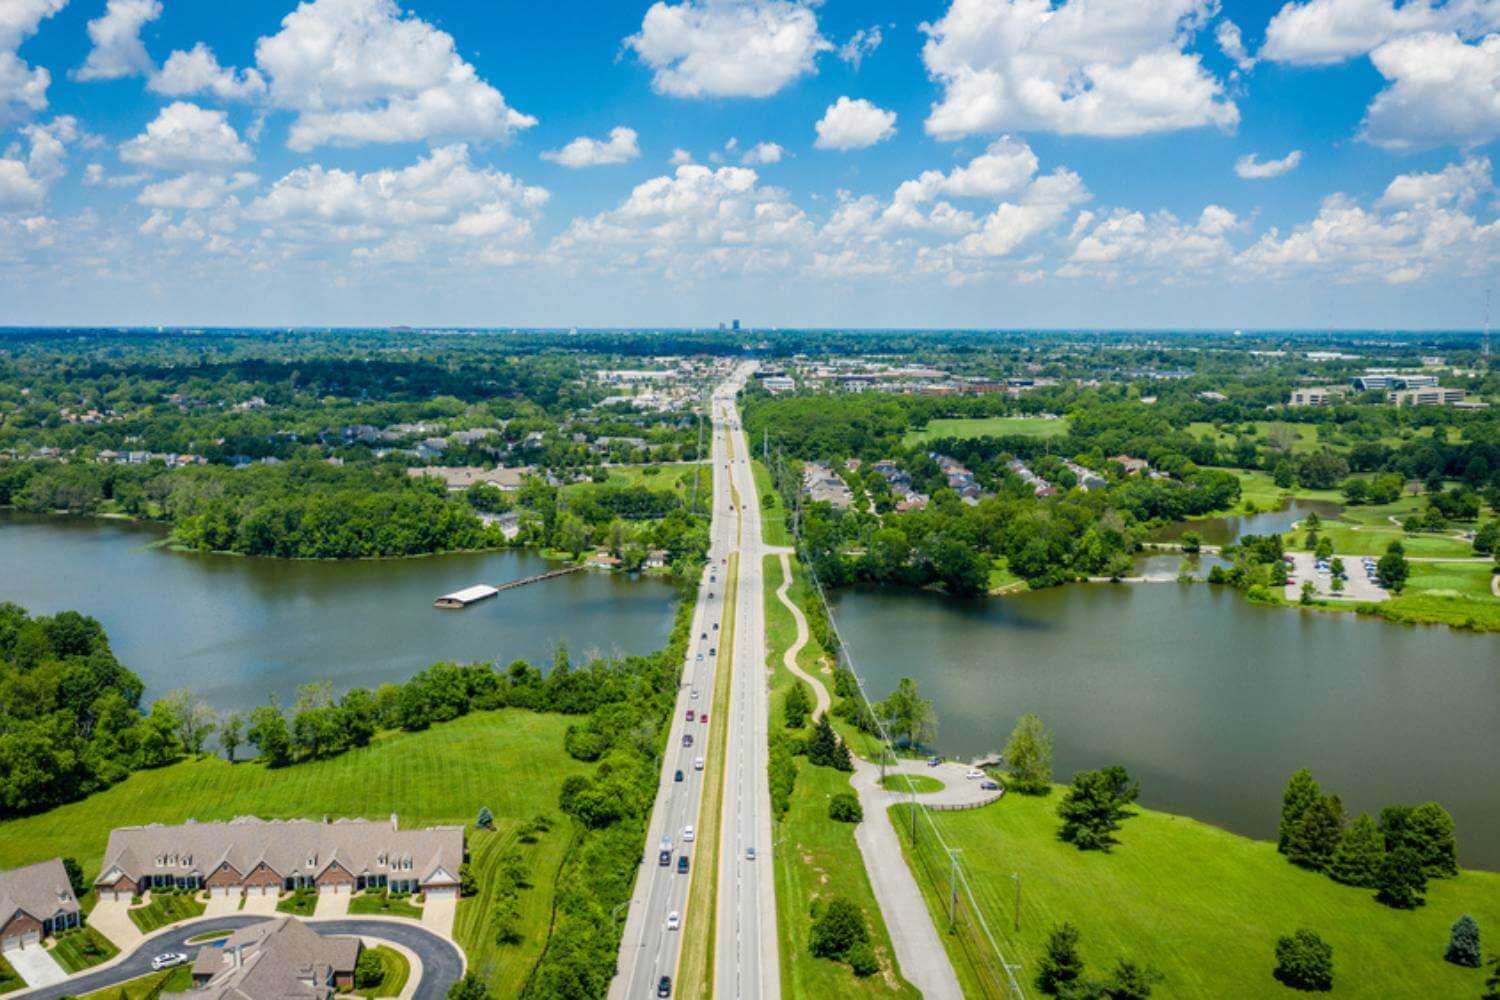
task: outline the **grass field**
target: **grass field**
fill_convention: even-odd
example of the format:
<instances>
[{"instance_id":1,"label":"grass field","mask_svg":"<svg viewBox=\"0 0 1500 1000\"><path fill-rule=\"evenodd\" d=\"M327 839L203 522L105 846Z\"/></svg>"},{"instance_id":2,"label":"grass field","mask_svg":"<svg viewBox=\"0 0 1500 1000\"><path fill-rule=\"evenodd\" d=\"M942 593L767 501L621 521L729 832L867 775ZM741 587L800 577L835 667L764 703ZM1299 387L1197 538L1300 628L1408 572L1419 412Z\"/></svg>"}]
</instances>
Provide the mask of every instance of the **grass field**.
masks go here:
<instances>
[{"instance_id":1,"label":"grass field","mask_svg":"<svg viewBox=\"0 0 1500 1000\"><path fill-rule=\"evenodd\" d=\"M106 961L118 953L118 948L100 933L91 927L85 926L79 929L65 932L58 936L55 947L49 953L66 972L74 973Z\"/></svg>"},{"instance_id":2,"label":"grass field","mask_svg":"<svg viewBox=\"0 0 1500 1000\"><path fill-rule=\"evenodd\" d=\"M383 974L380 982L373 987L359 988L354 991L356 995L369 998L392 997L399 996L410 975L410 966L405 957L390 947L380 945L366 951L375 955L381 964Z\"/></svg>"},{"instance_id":3,"label":"grass field","mask_svg":"<svg viewBox=\"0 0 1500 1000\"><path fill-rule=\"evenodd\" d=\"M562 781L589 768L561 751L566 717L510 709L472 714L419 733L383 732L369 746L329 760L271 770L254 761L230 765L217 758L186 761L158 770L138 772L104 792L44 813L0 824L0 867L7 868L59 855L76 857L90 880L96 875L110 828L121 825L227 819L246 814L270 818L359 816L382 820L397 812L403 827L472 822L481 806L491 808L501 837L539 813L555 813ZM485 912L479 919L462 919L472 900L461 901L455 936L497 996L515 995L545 943L557 865L565 835L556 830L541 839L534 888L523 893L523 944L501 950L494 943ZM472 844L481 845L484 835L471 832Z\"/></svg>"},{"instance_id":4,"label":"grass field","mask_svg":"<svg viewBox=\"0 0 1500 1000\"><path fill-rule=\"evenodd\" d=\"M848 776L831 768L814 766L799 757L797 779L786 816L776 824L773 833L778 846L773 850L783 995L789 997L849 996L860 997L917 997L916 991L901 978L884 922L873 895L851 824L829 820L827 813L830 796L851 790ZM867 978L855 977L847 965L812 956L809 950L810 909L814 900L837 895L850 899L864 911L882 972ZM781 659L796 637L795 619L775 596L782 580L779 556L765 559L764 580L767 623L767 664L772 676L770 724L777 732L784 728L783 700L795 679ZM823 650L812 637L797 657L800 668L817 677ZM788 597L796 602L795 588Z\"/></svg>"},{"instance_id":5,"label":"grass field","mask_svg":"<svg viewBox=\"0 0 1500 1000\"><path fill-rule=\"evenodd\" d=\"M732 686L734 636L738 583L739 553L729 555L723 599L725 611L712 697L712 716L719 721L711 726L704 753L705 763L703 791L696 829L697 844L690 877L689 895L682 914L681 941L676 979L678 996L692 1000L709 1000L715 993L713 980L717 907L717 878L722 819L723 791ZM733 502L739 507L737 491Z\"/></svg>"},{"instance_id":6,"label":"grass field","mask_svg":"<svg viewBox=\"0 0 1500 1000\"><path fill-rule=\"evenodd\" d=\"M989 574L988 583L988 590L990 594L1003 593L1014 593L1027 590L1028 586L1024 579L1010 571L1005 557L1001 556L993 560Z\"/></svg>"},{"instance_id":7,"label":"grass field","mask_svg":"<svg viewBox=\"0 0 1500 1000\"><path fill-rule=\"evenodd\" d=\"M144 1000L157 997L164 993L178 993L192 989L191 964L183 964L164 971L151 973L115 986L84 995L78 1000Z\"/></svg>"},{"instance_id":8,"label":"grass field","mask_svg":"<svg viewBox=\"0 0 1500 1000\"><path fill-rule=\"evenodd\" d=\"M144 906L134 907L128 910L130 918L142 932L149 933L169 924L199 916L204 912L205 905L188 892L152 892L149 903Z\"/></svg>"},{"instance_id":9,"label":"grass field","mask_svg":"<svg viewBox=\"0 0 1500 1000\"><path fill-rule=\"evenodd\" d=\"M795 542L787 524L787 513L781 497L775 490L770 473L760 461L756 460L752 464L754 479L761 502L762 532L765 544L776 546L793 546Z\"/></svg>"},{"instance_id":10,"label":"grass field","mask_svg":"<svg viewBox=\"0 0 1500 1000\"><path fill-rule=\"evenodd\" d=\"M0 995L24 988L25 982L7 961L0 954Z\"/></svg>"},{"instance_id":11,"label":"grass field","mask_svg":"<svg viewBox=\"0 0 1500 1000\"><path fill-rule=\"evenodd\" d=\"M1500 598L1492 593L1493 564L1489 563L1414 563L1409 563L1410 573L1406 588L1400 596L1378 605L1378 614L1391 620L1416 624L1433 623L1487 631L1500 631Z\"/></svg>"},{"instance_id":12,"label":"grass field","mask_svg":"<svg viewBox=\"0 0 1500 1000\"><path fill-rule=\"evenodd\" d=\"M369 891L356 894L350 898L347 913L357 915L393 916L420 920L422 912L421 908L412 904L408 899ZM471 850L475 834L470 834Z\"/></svg>"},{"instance_id":13,"label":"grass field","mask_svg":"<svg viewBox=\"0 0 1500 1000\"><path fill-rule=\"evenodd\" d=\"M1375 1000L1478 996L1483 973L1446 963L1442 957L1453 920L1467 912L1484 928L1500 927L1500 873L1472 872L1430 883L1426 906L1406 913L1376 904L1370 891L1349 887L1291 865L1268 843L1241 837L1185 817L1144 810L1125 822L1112 853L1083 852L1057 839L1057 792L1042 798L1013 795L980 810L934 814L935 823L951 847L960 848L979 903L1008 960L1022 964L1018 977L1028 990L1049 930L1066 920L1081 929L1081 953L1092 970L1103 973L1119 956L1152 964L1166 976L1155 996L1222 1000L1298 996L1271 978L1275 939L1304 926L1313 929L1333 947L1334 996ZM946 898L929 893L928 902L941 931L946 925ZM1021 931L1013 931L1015 891L1012 873L1021 874ZM942 934L956 963L963 961L951 935Z\"/></svg>"},{"instance_id":14,"label":"grass field","mask_svg":"<svg viewBox=\"0 0 1500 1000\"><path fill-rule=\"evenodd\" d=\"M1068 432L1069 423L1066 418L1046 419L1031 417L991 417L987 418L956 418L931 420L924 428L908 432L902 443L908 447L943 438L957 438L964 439L991 436L1016 435L1043 438L1062 437Z\"/></svg>"}]
</instances>

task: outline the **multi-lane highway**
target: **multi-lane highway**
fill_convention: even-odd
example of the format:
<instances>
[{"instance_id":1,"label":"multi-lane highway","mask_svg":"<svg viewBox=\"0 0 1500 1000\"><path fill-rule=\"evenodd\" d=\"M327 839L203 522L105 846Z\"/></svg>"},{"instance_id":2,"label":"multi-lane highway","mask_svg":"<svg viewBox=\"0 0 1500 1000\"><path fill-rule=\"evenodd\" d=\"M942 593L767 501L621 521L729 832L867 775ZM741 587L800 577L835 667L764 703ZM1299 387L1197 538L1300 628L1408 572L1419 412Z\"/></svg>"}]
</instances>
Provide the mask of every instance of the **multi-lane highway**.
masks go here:
<instances>
[{"instance_id":1,"label":"multi-lane highway","mask_svg":"<svg viewBox=\"0 0 1500 1000\"><path fill-rule=\"evenodd\" d=\"M685 913L697 843L683 841L684 828L698 822L705 773L697 765L706 758L710 725L725 725L728 720L712 718L703 724L702 714L710 709L720 655L719 640L724 623L724 601L728 556L738 548L740 513L731 509L728 430L721 403L726 391L731 402L743 375L714 392L711 414L713 422L711 452L713 488L709 560L700 582L692 630L670 728L663 769L649 827L644 858L629 905L618 968L610 990L610 997L656 997L662 977L670 977L675 986L683 930L667 926L674 912L682 920L708 920L708 913ZM690 870L684 873L679 866L685 856ZM668 864L659 863L665 850Z\"/></svg>"}]
</instances>

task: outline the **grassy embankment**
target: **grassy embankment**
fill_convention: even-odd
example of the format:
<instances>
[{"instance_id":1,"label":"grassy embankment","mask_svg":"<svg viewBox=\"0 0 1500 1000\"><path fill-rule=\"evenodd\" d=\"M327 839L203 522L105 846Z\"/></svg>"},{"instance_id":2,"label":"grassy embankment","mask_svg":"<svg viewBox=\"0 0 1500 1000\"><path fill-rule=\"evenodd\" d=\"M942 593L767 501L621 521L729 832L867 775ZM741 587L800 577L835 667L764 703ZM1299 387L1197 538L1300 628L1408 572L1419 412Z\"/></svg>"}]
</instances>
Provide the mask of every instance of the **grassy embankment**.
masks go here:
<instances>
[{"instance_id":1,"label":"grassy embankment","mask_svg":"<svg viewBox=\"0 0 1500 1000\"><path fill-rule=\"evenodd\" d=\"M413 905L406 897L383 895L377 892L361 892L351 897L348 906L348 913L352 915L363 915L401 917L421 920L421 907Z\"/></svg>"},{"instance_id":2,"label":"grassy embankment","mask_svg":"<svg viewBox=\"0 0 1500 1000\"><path fill-rule=\"evenodd\" d=\"M85 926L76 930L62 932L50 954L66 972L74 973L101 963L115 956L119 949L103 935L92 927Z\"/></svg>"},{"instance_id":3,"label":"grassy embankment","mask_svg":"<svg viewBox=\"0 0 1500 1000\"><path fill-rule=\"evenodd\" d=\"M796 545L787 522L787 512L782 498L776 490L770 472L758 459L752 462L753 475L761 505L763 541L766 545L792 547Z\"/></svg>"},{"instance_id":4,"label":"grassy embankment","mask_svg":"<svg viewBox=\"0 0 1500 1000\"><path fill-rule=\"evenodd\" d=\"M1164 997L1260 1000L1301 995L1278 984L1271 976L1276 939L1304 926L1315 930L1333 947L1335 998L1477 997L1484 974L1442 960L1452 922L1467 912L1484 928L1500 926L1500 874L1474 871L1430 882L1426 905L1414 911L1396 911L1374 901L1372 891L1340 885L1325 876L1292 866L1270 843L1252 840L1186 817L1141 809L1124 823L1112 853L1083 852L1057 839L1059 789L1042 798L1013 795L979 810L932 814L948 845L960 849L979 904L1009 961L1022 963L1018 977L1028 989L1051 928L1066 920L1081 929L1081 953L1094 973L1105 973L1118 956L1149 963L1166 975L1157 993ZM961 976L966 958L947 928L947 900L920 877L930 910ZM1014 931L1014 872L1022 876L1021 928Z\"/></svg>"},{"instance_id":5,"label":"grassy embankment","mask_svg":"<svg viewBox=\"0 0 1500 1000\"><path fill-rule=\"evenodd\" d=\"M916 997L916 991L903 980L854 835L854 825L829 819L828 802L834 794L852 791L847 774L797 758L798 774L786 815L774 824L776 847L772 854L775 870L782 994L788 996ZM865 915L881 972L865 979L854 976L848 965L812 956L809 947L812 902L841 895L858 905ZM779 556L767 556L763 567L767 630L767 663L772 675L770 730L785 731L784 701L796 678L784 667L783 655L796 639L796 621L775 595L783 580ZM827 678L821 672L826 653L812 636L798 655L798 666L814 677ZM805 589L793 557L794 585L787 595L795 604Z\"/></svg>"},{"instance_id":6,"label":"grassy embankment","mask_svg":"<svg viewBox=\"0 0 1500 1000\"><path fill-rule=\"evenodd\" d=\"M0 824L0 867L6 868L59 855L77 857L89 879L96 876L110 828L123 825L229 819L242 814L272 818L360 816L380 820L398 812L403 827L471 823L482 805L494 813L496 832L469 830L471 864L480 883L480 895L460 901L454 935L467 954L470 968L483 976L496 996L516 996L547 939L556 874L567 847L567 826L556 813L560 785L569 776L589 769L561 751L567 717L508 709L472 714L419 733L383 732L368 746L329 760L270 770L256 761L230 765L218 758L190 760L156 770L137 772L109 790L41 814ZM515 840L517 827L539 813L557 817L553 830L522 850L536 885L521 894L522 943L503 946L495 944L486 889L506 844Z\"/></svg>"},{"instance_id":7,"label":"grassy embankment","mask_svg":"<svg viewBox=\"0 0 1500 1000\"><path fill-rule=\"evenodd\" d=\"M1061 437L1068 432L1069 422L1066 418L1046 419L1034 417L992 417L988 418L952 418L931 420L924 428L908 432L902 443L908 448L941 438L956 438L963 439L1012 435L1043 438Z\"/></svg>"},{"instance_id":8,"label":"grassy embankment","mask_svg":"<svg viewBox=\"0 0 1500 1000\"><path fill-rule=\"evenodd\" d=\"M165 993L180 993L192 989L191 965L184 964L159 972L154 972L121 984L83 995L79 1000L151 1000Z\"/></svg>"},{"instance_id":9,"label":"grassy embankment","mask_svg":"<svg viewBox=\"0 0 1500 1000\"><path fill-rule=\"evenodd\" d=\"M1302 454L1315 451L1325 447L1337 452L1346 452L1360 440L1340 432L1337 425L1300 423L1262 420L1246 422L1253 428L1251 439L1263 444L1276 441L1282 444L1293 454ZM1391 447L1398 447L1412 442L1431 438L1441 430L1446 433L1447 443L1459 443L1462 439L1461 427L1412 429L1401 435L1388 435L1377 439L1378 443ZM1210 438L1220 448L1233 448L1238 438L1237 434L1232 432L1246 424L1232 424L1221 430L1209 422L1193 422L1188 425L1187 432L1197 439Z\"/></svg>"},{"instance_id":10,"label":"grassy embankment","mask_svg":"<svg viewBox=\"0 0 1500 1000\"><path fill-rule=\"evenodd\" d=\"M0 994L6 993L24 988L25 982L7 961L0 954Z\"/></svg>"},{"instance_id":11,"label":"grassy embankment","mask_svg":"<svg viewBox=\"0 0 1500 1000\"><path fill-rule=\"evenodd\" d=\"M194 894L186 892L151 892L149 904L131 908L128 912L131 919L142 932L148 934L166 925L200 916L205 911L205 904L197 900Z\"/></svg>"},{"instance_id":12,"label":"grassy embankment","mask_svg":"<svg viewBox=\"0 0 1500 1000\"><path fill-rule=\"evenodd\" d=\"M370 998L399 997L410 975L410 965L406 958L394 949L383 945L379 945L366 951L375 955L381 966L383 978L373 987L359 988L354 991L355 995Z\"/></svg>"},{"instance_id":13,"label":"grassy embankment","mask_svg":"<svg viewBox=\"0 0 1500 1000\"><path fill-rule=\"evenodd\" d=\"M719 856L723 807L723 791L732 683L739 553L729 555L723 599L725 611L719 646L719 661L715 670L711 712L713 721L704 752L703 791L700 803L688 898L682 916L682 938L676 979L678 996L691 1000L713 998ZM736 491L733 499L738 510L739 499Z\"/></svg>"}]
</instances>

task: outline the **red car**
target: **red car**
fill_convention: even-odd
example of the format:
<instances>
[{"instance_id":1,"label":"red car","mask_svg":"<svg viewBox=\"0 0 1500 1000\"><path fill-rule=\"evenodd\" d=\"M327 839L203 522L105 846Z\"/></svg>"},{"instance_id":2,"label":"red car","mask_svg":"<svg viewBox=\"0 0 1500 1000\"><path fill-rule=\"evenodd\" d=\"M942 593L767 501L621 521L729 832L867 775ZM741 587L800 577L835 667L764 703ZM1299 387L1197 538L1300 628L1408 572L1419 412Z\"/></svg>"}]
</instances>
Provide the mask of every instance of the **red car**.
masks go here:
<instances>
[{"instance_id":1,"label":"red car","mask_svg":"<svg viewBox=\"0 0 1500 1000\"><path fill-rule=\"evenodd\" d=\"M700 721L704 724L708 724L709 720L709 715L706 711L701 717Z\"/></svg>"},{"instance_id":2,"label":"red car","mask_svg":"<svg viewBox=\"0 0 1500 1000\"><path fill-rule=\"evenodd\" d=\"M686 721L690 722L694 721L695 713L693 709L689 708L686 712Z\"/></svg>"}]
</instances>

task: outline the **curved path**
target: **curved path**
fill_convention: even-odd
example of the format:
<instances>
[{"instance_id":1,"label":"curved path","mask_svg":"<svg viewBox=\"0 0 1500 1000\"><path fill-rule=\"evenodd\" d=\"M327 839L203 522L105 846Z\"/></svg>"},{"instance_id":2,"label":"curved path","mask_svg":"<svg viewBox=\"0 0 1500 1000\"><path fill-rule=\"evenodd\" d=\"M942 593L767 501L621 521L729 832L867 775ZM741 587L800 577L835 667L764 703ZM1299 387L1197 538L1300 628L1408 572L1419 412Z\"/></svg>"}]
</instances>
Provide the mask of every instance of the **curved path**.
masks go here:
<instances>
[{"instance_id":1,"label":"curved path","mask_svg":"<svg viewBox=\"0 0 1500 1000\"><path fill-rule=\"evenodd\" d=\"M465 969L465 958L454 943L414 923L378 918L345 918L330 920L307 920L307 925L320 934L356 936L392 942L415 954L420 962L420 969L412 969L421 980L409 994L412 1000L442 1000L451 984L461 978ZM124 958L115 960L106 968L81 974L57 985L18 994L32 1000L55 1000L64 996L75 996L115 986L150 973L152 959L163 952L180 951L192 956L199 946L187 944L188 939L223 930L231 930L270 919L264 916L236 915L188 921L150 937Z\"/></svg>"},{"instance_id":2,"label":"curved path","mask_svg":"<svg viewBox=\"0 0 1500 1000\"><path fill-rule=\"evenodd\" d=\"M801 608L789 599L789 590L792 580L789 550L781 549L779 553L782 573L782 582L776 593L777 597L793 616L797 629L797 637L783 655L783 662L788 671L811 685L815 696L815 706L812 716L814 720L831 709L831 698L826 686L817 678L803 671L797 661L798 656L809 640L809 629L807 620Z\"/></svg>"}]
</instances>

